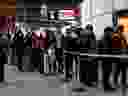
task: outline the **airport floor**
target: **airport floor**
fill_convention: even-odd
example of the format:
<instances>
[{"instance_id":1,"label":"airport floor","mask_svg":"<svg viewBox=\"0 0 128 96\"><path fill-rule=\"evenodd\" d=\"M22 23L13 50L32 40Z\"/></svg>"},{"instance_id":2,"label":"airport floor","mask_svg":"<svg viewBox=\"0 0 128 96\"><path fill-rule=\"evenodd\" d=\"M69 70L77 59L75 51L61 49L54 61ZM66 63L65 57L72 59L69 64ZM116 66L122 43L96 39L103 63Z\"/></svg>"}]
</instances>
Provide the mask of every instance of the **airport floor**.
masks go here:
<instances>
[{"instance_id":1,"label":"airport floor","mask_svg":"<svg viewBox=\"0 0 128 96\"><path fill-rule=\"evenodd\" d=\"M48 76L48 77L41 75L37 72L30 73L26 72L18 72L15 67L10 66L6 65L5 66L5 80L9 83L5 83L0 85L1 89L0 90L0 94L2 94L2 96L122 96L121 91L121 89L119 89L115 92L107 93L104 92L103 88L87 88L88 90L88 92L79 93L73 92L72 93L72 88L78 87L80 85L78 81L73 81L73 80L69 83L65 83L60 80L63 76L57 75L59 76ZM128 95L128 92L127 93Z\"/></svg>"}]
</instances>

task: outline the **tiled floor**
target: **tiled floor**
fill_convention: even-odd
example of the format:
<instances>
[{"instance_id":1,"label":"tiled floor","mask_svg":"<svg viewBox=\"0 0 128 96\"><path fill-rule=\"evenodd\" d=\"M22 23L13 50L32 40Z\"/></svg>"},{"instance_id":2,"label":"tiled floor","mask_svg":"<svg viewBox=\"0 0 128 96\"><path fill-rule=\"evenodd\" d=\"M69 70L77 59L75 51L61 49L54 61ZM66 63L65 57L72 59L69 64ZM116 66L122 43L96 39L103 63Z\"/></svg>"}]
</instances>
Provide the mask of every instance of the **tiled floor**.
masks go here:
<instances>
[{"instance_id":1,"label":"tiled floor","mask_svg":"<svg viewBox=\"0 0 128 96\"><path fill-rule=\"evenodd\" d=\"M64 83L59 80L59 78L57 78L54 76L46 77L42 76L38 73L29 73L25 72L23 73L19 72L15 72L14 68L8 67L6 65L5 71L6 71L5 75L6 79L9 83L8 84L8 89L6 85L5 88L1 88L0 92L2 95L3 96L35 96L67 96L123 96L121 95L121 91L119 88L116 92L106 93L104 92L102 88L87 88L88 90L88 92L80 93L72 92L72 87L76 87L80 84L79 83L78 81L73 81L69 83ZM7 70L7 68L8 69L8 73Z\"/></svg>"}]
</instances>

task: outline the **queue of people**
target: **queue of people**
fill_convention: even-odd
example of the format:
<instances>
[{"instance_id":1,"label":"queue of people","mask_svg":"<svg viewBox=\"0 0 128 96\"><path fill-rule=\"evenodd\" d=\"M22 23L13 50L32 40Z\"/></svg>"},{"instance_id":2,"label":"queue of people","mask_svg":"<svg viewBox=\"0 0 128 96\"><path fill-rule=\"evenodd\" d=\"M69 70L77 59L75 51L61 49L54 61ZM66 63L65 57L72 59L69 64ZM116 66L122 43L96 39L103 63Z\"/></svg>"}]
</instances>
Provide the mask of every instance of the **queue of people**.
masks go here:
<instances>
[{"instance_id":1,"label":"queue of people","mask_svg":"<svg viewBox=\"0 0 128 96\"><path fill-rule=\"evenodd\" d=\"M97 54L116 54L120 55L122 51L118 51L121 49L118 49L116 41L118 40L120 41L119 33L114 32L113 28L111 27L106 27L104 30L104 35L101 40L96 40L96 37L93 31L94 30L92 25L88 24L85 28L81 28L80 26L71 26L70 28L66 29L66 35L62 34L61 29L60 31L61 27L56 30L48 30L41 29L37 31L33 32L27 32L26 36L25 37L23 33L19 28L18 30L15 34L13 38L14 42L14 44L13 48L16 48L16 55L18 58L18 69L23 72L22 56L24 56L24 48L30 48L31 50L31 54L27 55L30 56L31 60L30 59L30 64L28 64L28 68L32 70L33 72L35 68L42 74L46 74L45 69L44 67L45 63L49 63L49 72L47 73L51 73L50 72L53 67L53 71L59 73L64 74L65 78L64 77L64 82L69 82L73 78L71 74L74 74L73 67L74 63L74 59L77 66L78 64L79 68L79 76L80 82L86 86L92 87L96 87L98 84L98 68L99 66L98 61L102 61L102 66L100 66L103 71L103 77L102 75L104 88L106 90L115 90L110 83L110 76L113 75L113 77L115 85L118 85L118 79L119 71L122 70L123 74L123 81L124 85L126 85L126 81L125 83L126 77L126 67L122 66L127 64L127 60L118 58L107 57L100 57L85 55L81 55L81 53L85 53L92 54L90 53ZM46 53L49 58L49 62L45 62L44 57ZM87 89L80 88L76 90L79 91L87 91ZM115 67L114 70L116 71L113 71L113 63ZM127 53L126 49L124 53ZM119 32L120 28L120 26L118 30Z\"/></svg>"}]
</instances>

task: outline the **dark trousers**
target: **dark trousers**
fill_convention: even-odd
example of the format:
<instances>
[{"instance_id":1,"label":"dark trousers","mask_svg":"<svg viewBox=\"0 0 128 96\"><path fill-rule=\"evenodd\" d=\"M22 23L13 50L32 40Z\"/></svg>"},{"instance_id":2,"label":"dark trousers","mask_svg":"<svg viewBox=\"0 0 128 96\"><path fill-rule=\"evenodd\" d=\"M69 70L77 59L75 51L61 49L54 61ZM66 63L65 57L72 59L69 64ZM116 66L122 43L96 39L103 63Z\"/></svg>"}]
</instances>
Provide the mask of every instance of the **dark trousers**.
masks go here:
<instances>
[{"instance_id":1,"label":"dark trousers","mask_svg":"<svg viewBox=\"0 0 128 96\"><path fill-rule=\"evenodd\" d=\"M98 79L98 64L97 59L93 58L92 60L88 62L87 69L88 67L87 78L87 82L92 83L96 83L97 85ZM89 70L90 69L92 70Z\"/></svg>"},{"instance_id":2,"label":"dark trousers","mask_svg":"<svg viewBox=\"0 0 128 96\"><path fill-rule=\"evenodd\" d=\"M105 58L107 59L102 59L102 66L101 67L103 71L102 78L103 78L103 82L102 82L105 88L106 87L110 87L110 83L109 82L111 81L109 81L111 73L112 73L112 63L111 58Z\"/></svg>"},{"instance_id":3,"label":"dark trousers","mask_svg":"<svg viewBox=\"0 0 128 96\"><path fill-rule=\"evenodd\" d=\"M65 59L65 77L68 78L72 78L72 74L69 73L73 73L73 60L74 58L77 64L78 64L77 60L78 62L77 57L77 55L66 54L65 57L64 61Z\"/></svg>"},{"instance_id":4,"label":"dark trousers","mask_svg":"<svg viewBox=\"0 0 128 96\"><path fill-rule=\"evenodd\" d=\"M0 62L0 83L4 82L4 64Z\"/></svg>"},{"instance_id":5,"label":"dark trousers","mask_svg":"<svg viewBox=\"0 0 128 96\"><path fill-rule=\"evenodd\" d=\"M17 58L18 63L17 61L18 65L18 68L21 72L23 70L23 66L22 61L24 54L24 49L25 48L21 47L22 48L18 47L14 50L16 51L15 56L16 54Z\"/></svg>"},{"instance_id":6,"label":"dark trousers","mask_svg":"<svg viewBox=\"0 0 128 96\"><path fill-rule=\"evenodd\" d=\"M87 60L81 60L81 57L80 59L80 72L79 76L81 76L79 78L81 83L83 83L87 82L87 78L88 80L87 75L89 69L87 67L89 64Z\"/></svg>"},{"instance_id":7,"label":"dark trousers","mask_svg":"<svg viewBox=\"0 0 128 96\"><path fill-rule=\"evenodd\" d=\"M114 81L115 84L118 84L118 78L121 71L122 75L121 81L122 79L121 83L123 84L124 87L126 84L126 80L127 80L126 76L127 78L126 73L127 69L126 71L127 67L127 63L123 63L119 62L117 64L116 62L115 68Z\"/></svg>"},{"instance_id":8,"label":"dark trousers","mask_svg":"<svg viewBox=\"0 0 128 96\"><path fill-rule=\"evenodd\" d=\"M80 82L86 85L88 83L96 82L97 83L98 72L97 71L98 65L95 60L93 62L93 58L90 62L88 59L90 58L86 56L81 56L80 59Z\"/></svg>"},{"instance_id":9,"label":"dark trousers","mask_svg":"<svg viewBox=\"0 0 128 96\"><path fill-rule=\"evenodd\" d=\"M58 71L61 72L62 72L63 68L63 57L61 56L56 56L56 60L58 61L58 69L59 67ZM56 65L57 64L54 64L54 68Z\"/></svg>"},{"instance_id":10,"label":"dark trousers","mask_svg":"<svg viewBox=\"0 0 128 96\"><path fill-rule=\"evenodd\" d=\"M66 79L70 77L71 77L70 72L72 71L73 63L73 56L70 54L66 54L65 57L65 77Z\"/></svg>"},{"instance_id":11,"label":"dark trousers","mask_svg":"<svg viewBox=\"0 0 128 96\"><path fill-rule=\"evenodd\" d=\"M55 52L57 63L58 61L59 70L57 71L62 72L63 68L63 60L64 58L63 53L63 49L61 48L56 48ZM54 63L54 68L56 66Z\"/></svg>"},{"instance_id":12,"label":"dark trousers","mask_svg":"<svg viewBox=\"0 0 128 96\"><path fill-rule=\"evenodd\" d=\"M17 56L18 62L18 68L21 72L23 70L22 57L24 56Z\"/></svg>"},{"instance_id":13,"label":"dark trousers","mask_svg":"<svg viewBox=\"0 0 128 96\"><path fill-rule=\"evenodd\" d=\"M41 61L39 65L39 71L41 74L44 73L44 57L43 50L41 56L40 54L40 59Z\"/></svg>"},{"instance_id":14,"label":"dark trousers","mask_svg":"<svg viewBox=\"0 0 128 96\"><path fill-rule=\"evenodd\" d=\"M41 62L41 58L40 55L32 55L32 62L34 69L38 69L39 70Z\"/></svg>"}]
</instances>

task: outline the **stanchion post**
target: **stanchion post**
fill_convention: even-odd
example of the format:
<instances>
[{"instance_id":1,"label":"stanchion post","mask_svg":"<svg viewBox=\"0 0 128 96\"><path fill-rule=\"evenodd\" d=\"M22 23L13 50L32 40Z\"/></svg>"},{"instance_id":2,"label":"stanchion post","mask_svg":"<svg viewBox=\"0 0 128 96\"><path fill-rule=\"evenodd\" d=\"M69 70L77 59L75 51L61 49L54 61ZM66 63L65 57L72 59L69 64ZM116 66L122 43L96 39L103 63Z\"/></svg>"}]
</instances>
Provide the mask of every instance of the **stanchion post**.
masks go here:
<instances>
[{"instance_id":1,"label":"stanchion post","mask_svg":"<svg viewBox=\"0 0 128 96\"><path fill-rule=\"evenodd\" d=\"M41 72L45 70L41 68L44 68L44 62L41 60L45 58L44 57L41 53L41 59L40 70Z\"/></svg>"},{"instance_id":2,"label":"stanchion post","mask_svg":"<svg viewBox=\"0 0 128 96\"><path fill-rule=\"evenodd\" d=\"M65 75L66 71L65 73L66 69L65 64L66 66L65 61L65 54L64 56L64 77L66 77L66 73Z\"/></svg>"},{"instance_id":3,"label":"stanchion post","mask_svg":"<svg viewBox=\"0 0 128 96\"><path fill-rule=\"evenodd\" d=\"M74 71L73 69L73 76L72 76L74 80L79 80L79 62L78 64L75 62L74 61L73 67ZM79 61L78 55L77 57L78 61Z\"/></svg>"},{"instance_id":4,"label":"stanchion post","mask_svg":"<svg viewBox=\"0 0 128 96\"><path fill-rule=\"evenodd\" d=\"M98 87L104 86L102 84L102 67L101 69L102 66L101 65L102 61L99 61L98 64Z\"/></svg>"},{"instance_id":5,"label":"stanchion post","mask_svg":"<svg viewBox=\"0 0 128 96\"><path fill-rule=\"evenodd\" d=\"M73 73L72 74L73 80L77 80L76 71L77 73L76 66L76 61L75 63L73 58Z\"/></svg>"},{"instance_id":6,"label":"stanchion post","mask_svg":"<svg viewBox=\"0 0 128 96\"><path fill-rule=\"evenodd\" d=\"M43 58L44 56L44 72L47 73L47 57L46 59L47 54L46 56L45 52Z\"/></svg>"},{"instance_id":7,"label":"stanchion post","mask_svg":"<svg viewBox=\"0 0 128 96\"><path fill-rule=\"evenodd\" d=\"M46 58L46 65L47 75L50 71L49 65L48 58L49 60L49 55L47 53Z\"/></svg>"},{"instance_id":8,"label":"stanchion post","mask_svg":"<svg viewBox=\"0 0 128 96\"><path fill-rule=\"evenodd\" d=\"M80 59L78 55L77 58L78 62L77 67L77 80L80 80L79 74L80 72Z\"/></svg>"}]
</instances>

